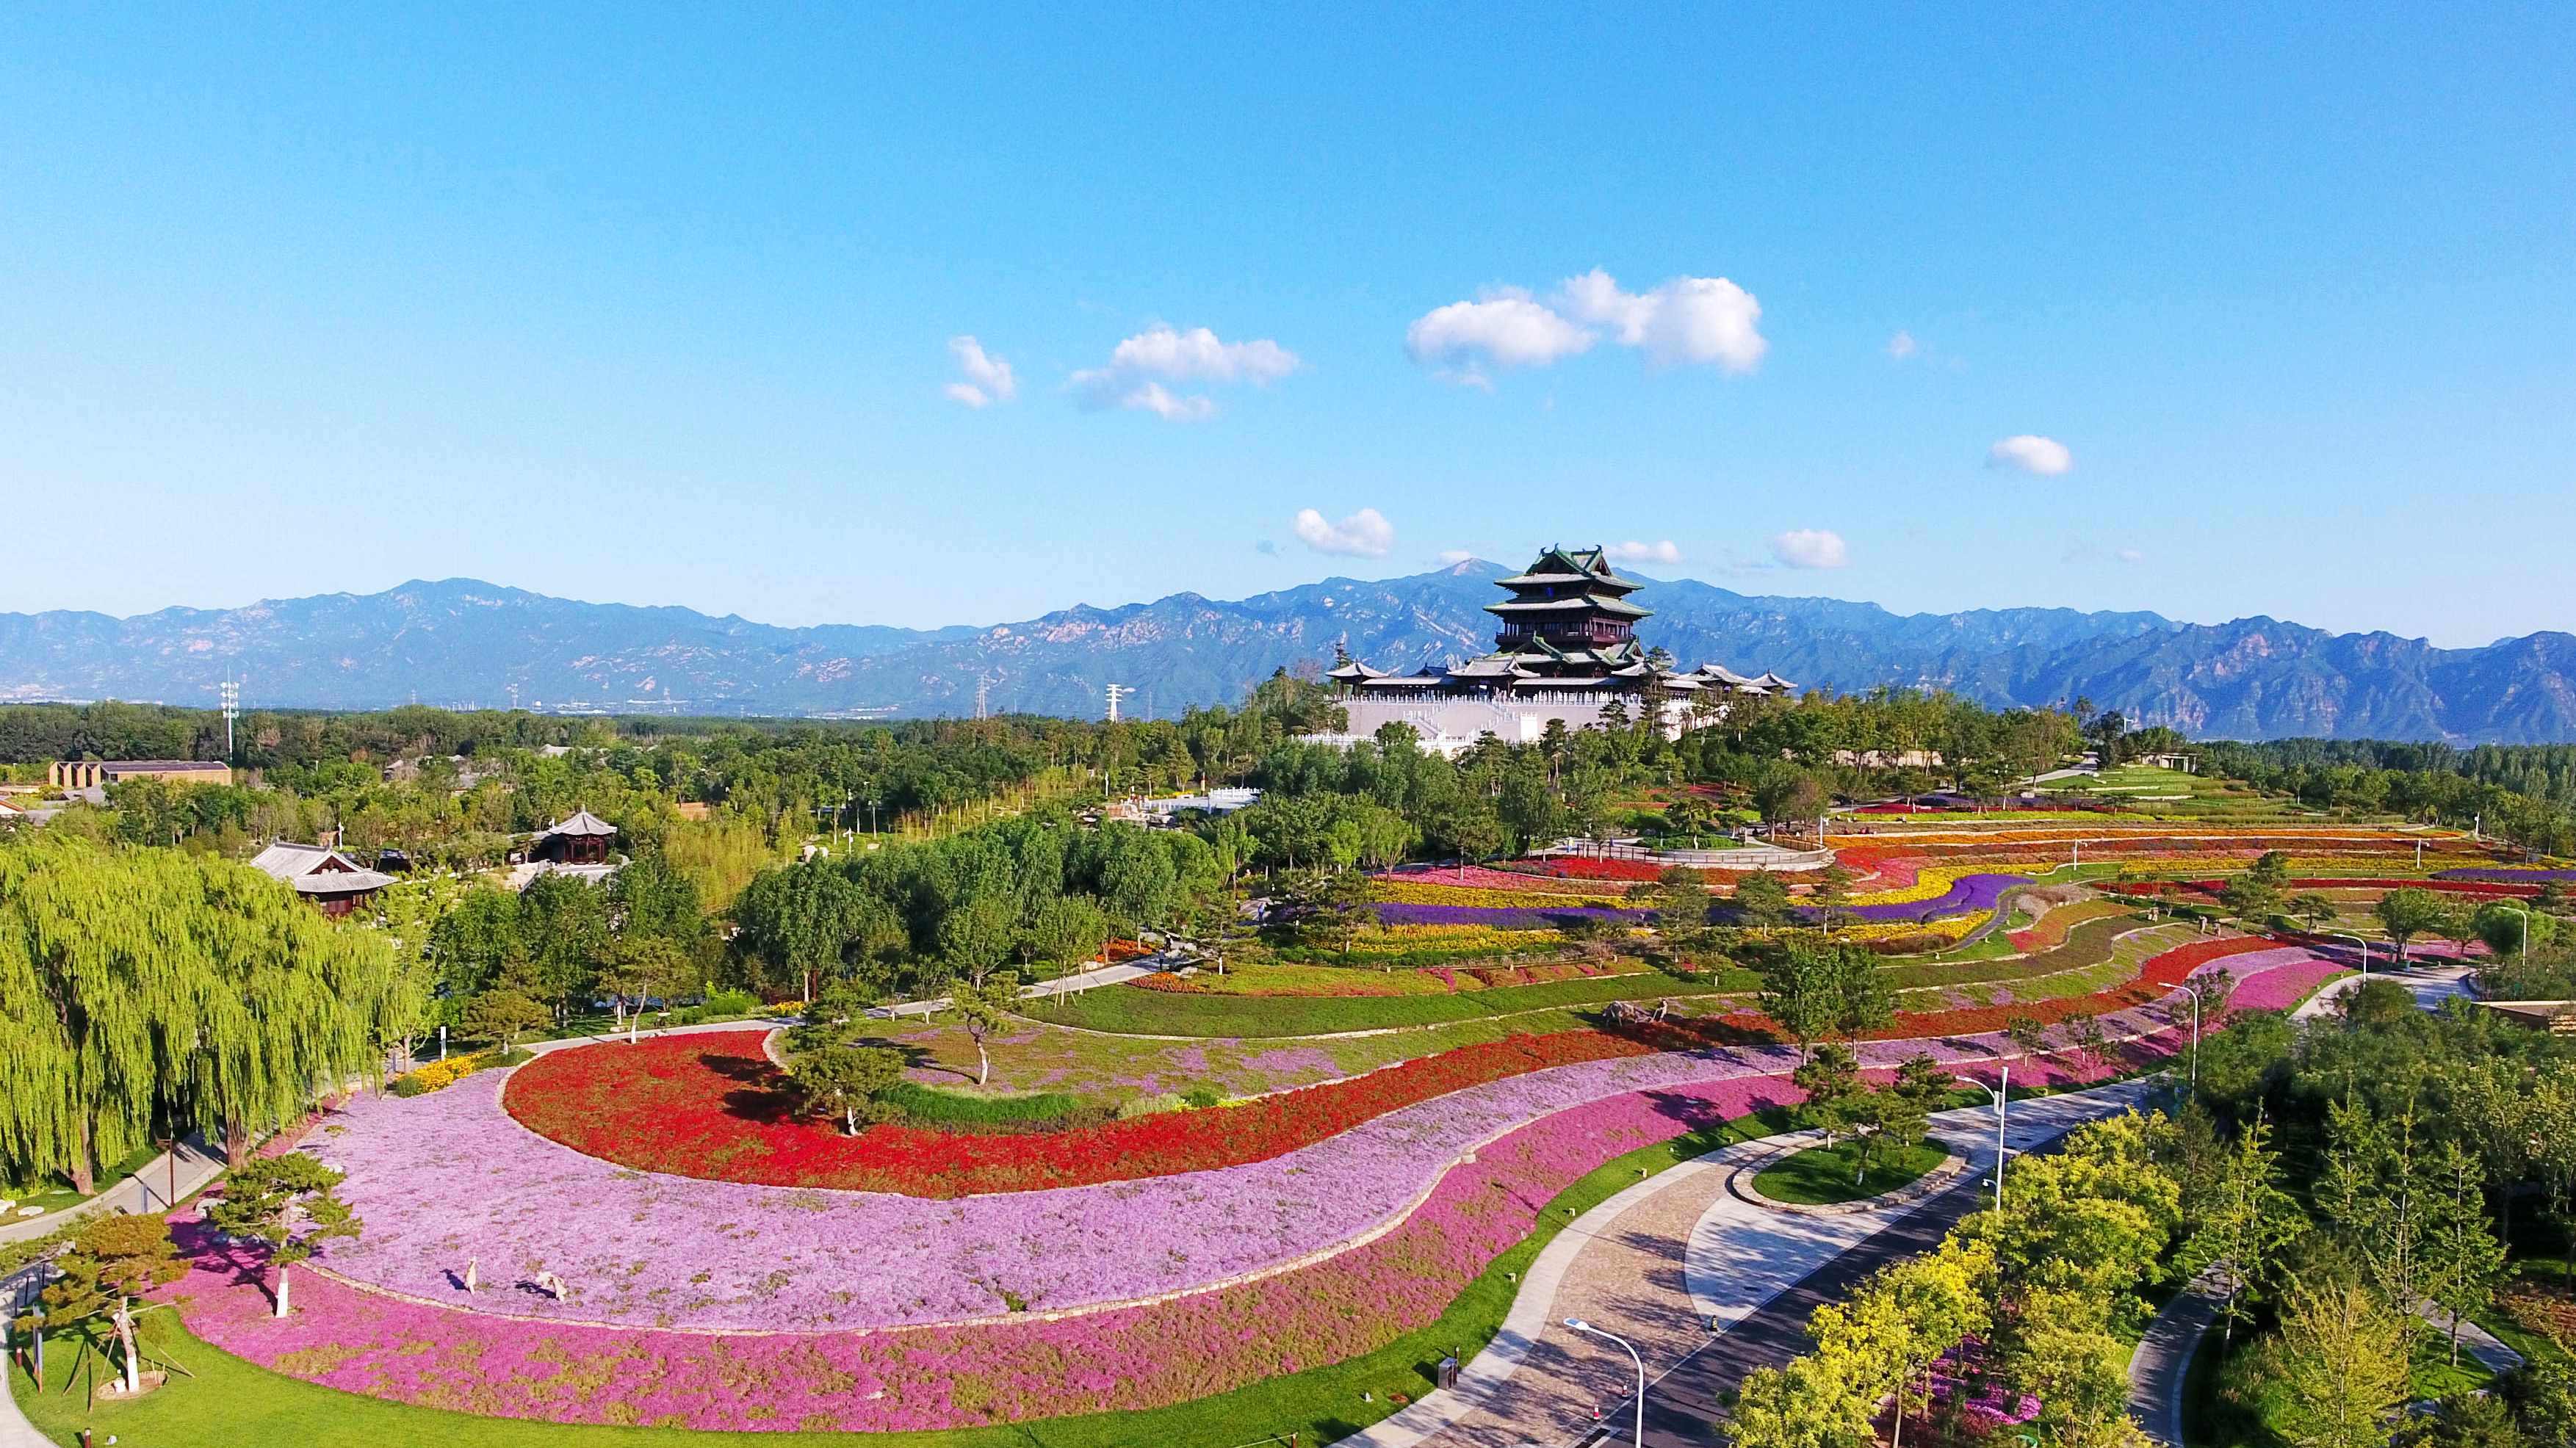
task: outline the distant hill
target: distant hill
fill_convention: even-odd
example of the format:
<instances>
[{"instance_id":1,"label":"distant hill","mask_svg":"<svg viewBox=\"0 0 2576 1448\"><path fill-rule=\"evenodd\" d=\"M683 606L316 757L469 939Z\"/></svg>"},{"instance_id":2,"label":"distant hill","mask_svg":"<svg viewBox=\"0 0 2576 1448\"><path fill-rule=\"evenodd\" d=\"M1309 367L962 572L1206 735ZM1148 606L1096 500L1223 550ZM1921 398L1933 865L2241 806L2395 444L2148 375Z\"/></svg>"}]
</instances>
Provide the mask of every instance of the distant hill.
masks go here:
<instances>
[{"instance_id":1,"label":"distant hill","mask_svg":"<svg viewBox=\"0 0 2576 1448\"><path fill-rule=\"evenodd\" d=\"M1134 686L1133 712L1169 717L1190 703L1231 702L1277 667L1329 662L1336 642L1382 669L1444 662L1489 648L1497 566L1473 561L1436 572L1377 582L1331 579L1228 603L1187 593L1107 610L1082 605L1017 624L913 630L867 625L782 628L682 609L582 603L469 580L408 583L382 593L268 601L232 611L173 609L126 619L76 612L0 615L0 699L118 698L209 705L227 671L246 679L245 700L263 705L361 709L403 703L510 705L566 709L803 715L883 710L902 715L970 714L981 679L992 709L1096 716L1108 682ZM2197 737L2319 736L2519 743L2576 742L2576 636L2550 632L2452 651L2382 633L2338 635L2262 617L2201 626L2153 615L2034 608L1906 615L1843 600L1748 596L1685 579L1651 583L1637 599L1657 612L1639 631L1688 666L1707 661L1849 691L1890 684L1946 689L1994 705L2041 705L2084 695L2141 723L2167 723Z\"/></svg>"}]
</instances>

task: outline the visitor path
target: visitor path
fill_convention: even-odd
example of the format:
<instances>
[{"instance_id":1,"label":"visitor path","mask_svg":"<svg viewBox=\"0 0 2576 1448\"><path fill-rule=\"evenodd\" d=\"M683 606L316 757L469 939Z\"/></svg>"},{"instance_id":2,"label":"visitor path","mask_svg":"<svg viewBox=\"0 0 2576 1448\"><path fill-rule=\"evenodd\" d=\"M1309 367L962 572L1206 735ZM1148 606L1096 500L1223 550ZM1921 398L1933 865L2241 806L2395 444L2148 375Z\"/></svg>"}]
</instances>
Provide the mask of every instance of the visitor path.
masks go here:
<instances>
[{"instance_id":1,"label":"visitor path","mask_svg":"<svg viewBox=\"0 0 2576 1448\"><path fill-rule=\"evenodd\" d=\"M1495 1341L1464 1368L1456 1391L1440 1391L1344 1442L1345 1448L1410 1448L1419 1443L1485 1448L1575 1441L1600 1412L1624 1442L1633 1410L1634 1366L1615 1345L1562 1327L1562 1318L1580 1317L1635 1344L1650 1377L1645 1428L1648 1442L1704 1448L1720 1395L1756 1366L1776 1366L1804 1348L1809 1314L1888 1262L1927 1249L1980 1200L1994 1163L1994 1110L1984 1107L1941 1112L1933 1118L1934 1134L1965 1156L1969 1168L1932 1195L1831 1214L1796 1213L1754 1205L1729 1188L1737 1172L1812 1139L1800 1132L1728 1147L1642 1182L1581 1216L1538 1257ZM2016 1153L2041 1147L2081 1122L2119 1114L2149 1097L2153 1087L2133 1081L2014 1103L2008 1116L2007 1145Z\"/></svg>"},{"instance_id":2,"label":"visitor path","mask_svg":"<svg viewBox=\"0 0 2576 1448\"><path fill-rule=\"evenodd\" d=\"M175 1164L169 1151L157 1155L136 1172L75 1207L31 1218L10 1218L0 1229L0 1242L26 1240L52 1233L75 1220L104 1213L121 1215L170 1210L217 1177L224 1170L224 1158L200 1138L191 1137L178 1144Z\"/></svg>"}]
</instances>

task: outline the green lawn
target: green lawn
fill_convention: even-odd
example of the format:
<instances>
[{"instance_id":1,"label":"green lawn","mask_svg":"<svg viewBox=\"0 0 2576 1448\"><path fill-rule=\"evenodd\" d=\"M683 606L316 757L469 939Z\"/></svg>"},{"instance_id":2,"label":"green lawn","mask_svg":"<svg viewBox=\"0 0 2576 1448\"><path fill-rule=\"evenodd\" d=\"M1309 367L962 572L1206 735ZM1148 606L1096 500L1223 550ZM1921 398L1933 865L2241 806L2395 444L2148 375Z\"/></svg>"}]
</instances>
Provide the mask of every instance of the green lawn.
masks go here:
<instances>
[{"instance_id":1,"label":"green lawn","mask_svg":"<svg viewBox=\"0 0 2576 1448\"><path fill-rule=\"evenodd\" d=\"M1435 1363L1454 1348L1470 1357L1492 1339L1518 1290L1515 1280L1554 1236L1584 1211L1649 1175L1737 1141L1786 1129L1778 1113L1766 1112L1620 1156L1567 1187L1549 1202L1532 1234L1491 1263L1436 1322L1361 1358L1164 1409L1057 1419L979 1429L865 1435L810 1432L725 1433L560 1424L478 1416L388 1402L326 1388L265 1370L198 1341L160 1312L144 1319L155 1357L174 1360L193 1373L139 1401L83 1412L85 1379L65 1394L63 1342L48 1344L57 1377L42 1394L13 1365L10 1384L27 1416L57 1444L73 1445L82 1426L137 1448L237 1448L258 1443L330 1448L452 1443L488 1448L631 1448L871 1443L896 1448L1121 1448L1131 1444L1231 1445L1331 1443L1391 1413L1390 1393L1420 1394L1431 1388Z\"/></svg>"},{"instance_id":2,"label":"green lawn","mask_svg":"<svg viewBox=\"0 0 2576 1448\"><path fill-rule=\"evenodd\" d=\"M1893 1150L1882 1150L1864 1178L1855 1180L1859 1163L1856 1143L1846 1142L1830 1147L1813 1147L1794 1153L1755 1176L1754 1189L1779 1202L1807 1205L1821 1205L1854 1201L1890 1192L1913 1182L1948 1158L1947 1149L1929 1143Z\"/></svg>"},{"instance_id":3,"label":"green lawn","mask_svg":"<svg viewBox=\"0 0 2576 1448\"><path fill-rule=\"evenodd\" d=\"M1107 986L1058 1001L1028 1003L1023 1013L1049 1023L1123 1034L1242 1038L1310 1036L1362 1030L1422 1026L1637 999L1710 993L1710 986L1654 971L1427 996L1361 997L1250 997L1158 991L1130 985Z\"/></svg>"}]
</instances>

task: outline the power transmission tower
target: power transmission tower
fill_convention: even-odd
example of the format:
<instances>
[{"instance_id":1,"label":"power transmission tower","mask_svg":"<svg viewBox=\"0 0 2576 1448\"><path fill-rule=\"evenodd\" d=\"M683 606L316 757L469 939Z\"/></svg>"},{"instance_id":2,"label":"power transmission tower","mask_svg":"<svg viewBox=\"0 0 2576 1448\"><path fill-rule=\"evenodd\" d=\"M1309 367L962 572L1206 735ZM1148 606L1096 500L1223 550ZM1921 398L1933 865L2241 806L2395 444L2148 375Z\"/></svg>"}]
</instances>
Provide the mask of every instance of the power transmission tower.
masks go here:
<instances>
[{"instance_id":1,"label":"power transmission tower","mask_svg":"<svg viewBox=\"0 0 2576 1448\"><path fill-rule=\"evenodd\" d=\"M239 685L229 677L221 686L221 713L226 731L226 762L230 763L234 756L234 726L238 711Z\"/></svg>"},{"instance_id":2,"label":"power transmission tower","mask_svg":"<svg viewBox=\"0 0 2576 1448\"><path fill-rule=\"evenodd\" d=\"M979 676L976 693L975 718L980 721L989 718L988 701L988 692L991 681L991 675Z\"/></svg>"},{"instance_id":3,"label":"power transmission tower","mask_svg":"<svg viewBox=\"0 0 2576 1448\"><path fill-rule=\"evenodd\" d=\"M1117 722L1120 718L1120 704L1122 699L1132 695L1137 691L1129 686L1112 683L1105 686L1107 698L1107 718L1109 722Z\"/></svg>"}]
</instances>

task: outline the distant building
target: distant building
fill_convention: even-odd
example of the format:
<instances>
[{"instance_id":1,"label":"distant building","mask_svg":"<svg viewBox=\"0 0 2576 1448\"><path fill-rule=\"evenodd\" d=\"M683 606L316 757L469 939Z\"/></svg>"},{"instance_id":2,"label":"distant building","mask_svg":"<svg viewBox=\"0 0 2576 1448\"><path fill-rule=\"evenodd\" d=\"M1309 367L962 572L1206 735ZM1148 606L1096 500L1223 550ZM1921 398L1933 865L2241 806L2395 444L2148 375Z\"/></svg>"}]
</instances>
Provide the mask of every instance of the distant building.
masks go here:
<instances>
[{"instance_id":1,"label":"distant building","mask_svg":"<svg viewBox=\"0 0 2576 1448\"><path fill-rule=\"evenodd\" d=\"M1512 597L1486 607L1502 620L1496 651L1449 667L1396 676L1346 658L1327 675L1339 689L1348 722L1343 734L1313 736L1319 742L1347 744L1370 736L1389 722L1410 725L1425 749L1454 756L1488 732L1507 743L1534 743L1554 721L1570 731L1598 723L1613 704L1633 720L1660 693L1662 727L1672 736L1722 713L1727 696L1787 695L1796 686L1772 673L1747 678L1715 664L1680 673L1652 658L1633 636L1633 627L1651 613L1626 598L1644 585L1617 575L1600 547L1588 550L1547 549L1522 573L1499 581Z\"/></svg>"},{"instance_id":2,"label":"distant building","mask_svg":"<svg viewBox=\"0 0 2576 1448\"><path fill-rule=\"evenodd\" d=\"M231 767L221 762L174 760L132 760L124 761L75 761L54 763L49 770L48 783L54 788L66 790L97 788L144 778L157 778L181 783L227 785L233 782Z\"/></svg>"},{"instance_id":3,"label":"distant building","mask_svg":"<svg viewBox=\"0 0 2576 1448\"><path fill-rule=\"evenodd\" d=\"M367 903L376 892L395 882L390 876L364 867L333 848L275 840L251 861L252 866L288 884L298 895L316 904L325 915L341 916Z\"/></svg>"},{"instance_id":4,"label":"distant building","mask_svg":"<svg viewBox=\"0 0 2576 1448\"><path fill-rule=\"evenodd\" d=\"M527 853L528 861L578 865L597 865L606 863L610 846L617 832L615 826L592 815L585 809L538 832Z\"/></svg>"}]
</instances>

